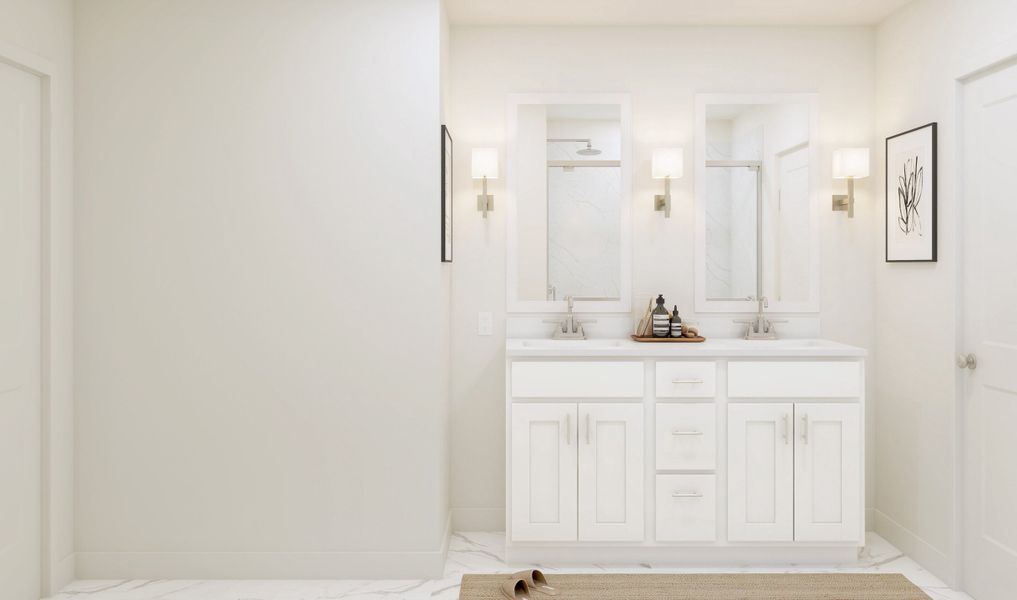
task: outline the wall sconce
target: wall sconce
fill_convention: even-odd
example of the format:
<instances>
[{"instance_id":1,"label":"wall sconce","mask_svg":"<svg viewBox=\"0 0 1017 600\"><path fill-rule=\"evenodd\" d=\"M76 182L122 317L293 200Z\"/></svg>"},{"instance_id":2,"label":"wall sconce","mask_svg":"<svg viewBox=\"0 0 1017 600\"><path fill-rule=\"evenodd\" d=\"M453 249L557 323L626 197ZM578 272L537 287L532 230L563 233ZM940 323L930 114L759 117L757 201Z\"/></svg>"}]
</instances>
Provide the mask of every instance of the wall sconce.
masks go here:
<instances>
[{"instance_id":1,"label":"wall sconce","mask_svg":"<svg viewBox=\"0 0 1017 600\"><path fill-rule=\"evenodd\" d=\"M487 191L487 179L498 179L498 152L496 148L473 148L471 155L471 170L473 179L482 179L482 194L477 196L477 210L483 212L483 216L486 220L488 211L494 210L493 195L489 195Z\"/></svg>"},{"instance_id":2,"label":"wall sconce","mask_svg":"<svg viewBox=\"0 0 1017 600\"><path fill-rule=\"evenodd\" d=\"M833 179L848 179L848 195L833 195L832 206L833 211L848 211L848 218L854 218L854 179L869 177L870 162L869 157L869 148L843 148L833 151Z\"/></svg>"},{"instance_id":3,"label":"wall sconce","mask_svg":"<svg viewBox=\"0 0 1017 600\"><path fill-rule=\"evenodd\" d=\"M683 174L684 161L682 148L658 148L653 151L652 160L652 178L657 179L664 179L664 195L654 195L654 207L656 211L663 211L665 218L670 218L671 209L670 178L681 178Z\"/></svg>"}]
</instances>

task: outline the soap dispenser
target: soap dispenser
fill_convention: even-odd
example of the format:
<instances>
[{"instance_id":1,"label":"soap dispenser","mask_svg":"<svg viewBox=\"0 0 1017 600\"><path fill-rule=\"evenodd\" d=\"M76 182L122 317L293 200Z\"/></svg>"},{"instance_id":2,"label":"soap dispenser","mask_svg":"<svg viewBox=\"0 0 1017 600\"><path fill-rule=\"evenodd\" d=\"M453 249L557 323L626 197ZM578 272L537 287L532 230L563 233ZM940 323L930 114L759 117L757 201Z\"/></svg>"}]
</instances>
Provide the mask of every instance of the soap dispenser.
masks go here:
<instances>
[{"instance_id":1,"label":"soap dispenser","mask_svg":"<svg viewBox=\"0 0 1017 600\"><path fill-rule=\"evenodd\" d=\"M668 337L670 330L670 316L665 306L665 298L660 294L656 300L656 307L652 313L652 331L653 337Z\"/></svg>"},{"instance_id":2,"label":"soap dispenser","mask_svg":"<svg viewBox=\"0 0 1017 600\"><path fill-rule=\"evenodd\" d=\"M675 304L670 320L670 334L672 338L678 338L682 337L682 321Z\"/></svg>"}]
</instances>

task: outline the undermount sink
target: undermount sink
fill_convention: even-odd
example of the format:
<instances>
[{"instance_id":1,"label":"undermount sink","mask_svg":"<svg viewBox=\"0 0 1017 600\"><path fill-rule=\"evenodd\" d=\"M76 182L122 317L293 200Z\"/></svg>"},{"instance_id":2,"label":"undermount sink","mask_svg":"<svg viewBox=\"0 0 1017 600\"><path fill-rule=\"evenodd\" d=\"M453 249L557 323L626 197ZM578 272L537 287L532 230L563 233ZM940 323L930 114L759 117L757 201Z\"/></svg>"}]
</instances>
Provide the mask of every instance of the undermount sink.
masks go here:
<instances>
[{"instance_id":1,"label":"undermount sink","mask_svg":"<svg viewBox=\"0 0 1017 600\"><path fill-rule=\"evenodd\" d=\"M621 340L611 339L562 340L546 339L536 339L522 341L522 347L537 348L612 348L621 346Z\"/></svg>"},{"instance_id":2,"label":"undermount sink","mask_svg":"<svg viewBox=\"0 0 1017 600\"><path fill-rule=\"evenodd\" d=\"M735 343L751 346L782 348L830 348L838 345L838 343L820 339L787 339L765 340L747 340L739 338Z\"/></svg>"}]
</instances>

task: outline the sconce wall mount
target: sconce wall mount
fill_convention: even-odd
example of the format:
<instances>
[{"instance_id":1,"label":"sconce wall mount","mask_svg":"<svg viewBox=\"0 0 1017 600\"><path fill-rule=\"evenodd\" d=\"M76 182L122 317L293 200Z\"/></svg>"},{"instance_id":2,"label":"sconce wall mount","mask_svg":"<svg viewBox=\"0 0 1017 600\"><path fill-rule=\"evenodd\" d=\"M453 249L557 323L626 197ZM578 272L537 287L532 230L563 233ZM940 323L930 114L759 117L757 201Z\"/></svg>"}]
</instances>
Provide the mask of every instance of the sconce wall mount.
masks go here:
<instances>
[{"instance_id":1,"label":"sconce wall mount","mask_svg":"<svg viewBox=\"0 0 1017 600\"><path fill-rule=\"evenodd\" d=\"M869 148L842 148L834 151L833 156L833 179L847 179L847 194L835 194L832 198L832 211L846 211L848 218L854 218L854 180L868 177L870 165L869 156Z\"/></svg>"},{"instance_id":2,"label":"sconce wall mount","mask_svg":"<svg viewBox=\"0 0 1017 600\"><path fill-rule=\"evenodd\" d=\"M488 212L494 210L494 196L488 193L487 185L489 179L498 179L498 152L496 148L474 148L471 153L471 169L472 179L482 179L482 193L477 196L477 209L483 213L483 218L487 218Z\"/></svg>"},{"instance_id":3,"label":"sconce wall mount","mask_svg":"<svg viewBox=\"0 0 1017 600\"><path fill-rule=\"evenodd\" d=\"M652 178L664 180L664 194L658 194L654 196L654 210L664 212L665 218L670 218L671 210L671 198L670 183L672 178L679 178L683 177L684 161L683 148L658 148L653 151L652 160Z\"/></svg>"}]
</instances>

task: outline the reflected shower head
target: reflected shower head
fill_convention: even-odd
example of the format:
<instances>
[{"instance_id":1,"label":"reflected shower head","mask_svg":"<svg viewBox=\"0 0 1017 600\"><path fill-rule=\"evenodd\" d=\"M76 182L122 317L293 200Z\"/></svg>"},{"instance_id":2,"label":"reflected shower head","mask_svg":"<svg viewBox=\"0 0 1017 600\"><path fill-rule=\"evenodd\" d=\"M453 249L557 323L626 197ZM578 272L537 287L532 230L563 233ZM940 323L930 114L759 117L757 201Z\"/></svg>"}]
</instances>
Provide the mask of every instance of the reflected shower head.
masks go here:
<instances>
[{"instance_id":1,"label":"reflected shower head","mask_svg":"<svg viewBox=\"0 0 1017 600\"><path fill-rule=\"evenodd\" d=\"M585 156L595 156L601 154L601 150L596 149L592 148L591 142L587 141L586 144L586 148L578 150L577 154Z\"/></svg>"}]
</instances>

